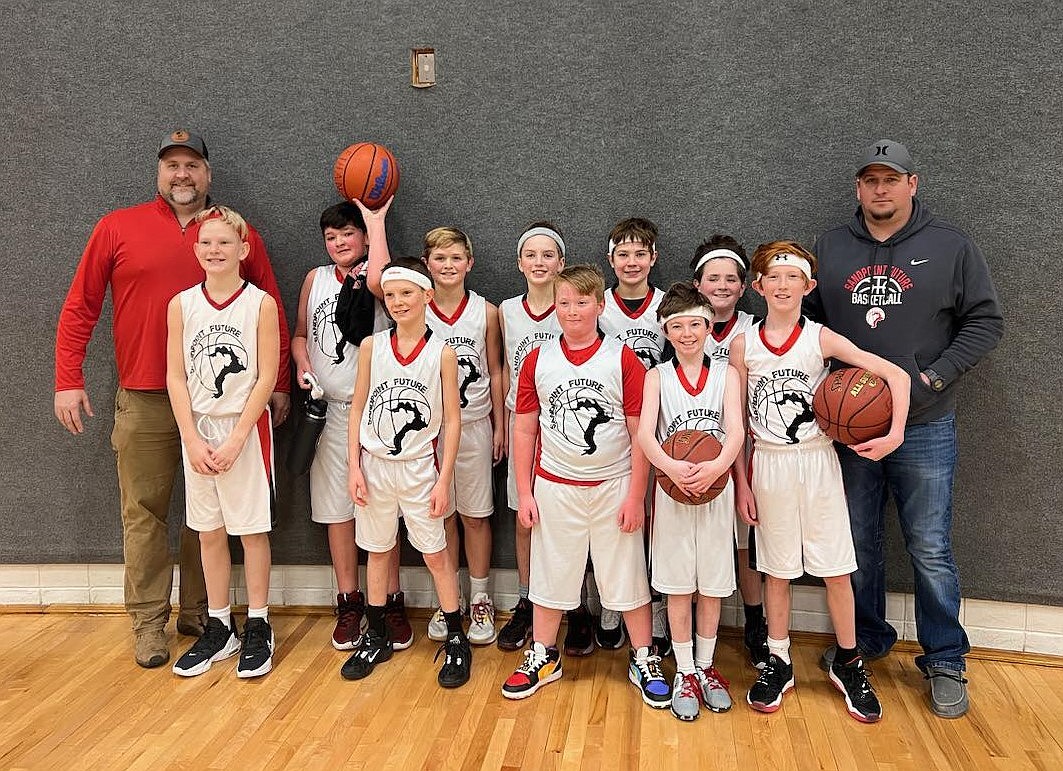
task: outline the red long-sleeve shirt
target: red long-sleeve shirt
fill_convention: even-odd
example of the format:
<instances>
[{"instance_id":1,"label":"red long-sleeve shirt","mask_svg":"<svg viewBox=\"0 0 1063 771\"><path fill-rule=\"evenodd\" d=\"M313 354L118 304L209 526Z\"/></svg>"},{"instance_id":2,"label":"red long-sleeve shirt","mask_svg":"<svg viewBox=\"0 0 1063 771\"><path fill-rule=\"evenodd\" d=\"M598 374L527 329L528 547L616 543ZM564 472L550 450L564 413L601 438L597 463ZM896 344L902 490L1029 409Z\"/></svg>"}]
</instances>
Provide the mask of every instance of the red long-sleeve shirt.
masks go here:
<instances>
[{"instance_id":1,"label":"red long-sleeve shirt","mask_svg":"<svg viewBox=\"0 0 1063 771\"><path fill-rule=\"evenodd\" d=\"M167 308L170 299L180 291L203 281L205 277L192 248L198 237L199 224L192 222L183 230L173 210L160 195L152 201L108 213L97 224L84 251L59 317L56 345L56 391L84 388L83 364L89 339L100 316L108 285L112 290L114 347L120 386L133 390L161 390L166 388ZM278 304L280 343L280 363L275 391L289 391L289 334L274 274L261 236L251 227L248 236L251 251L241 265L241 276L270 294Z\"/></svg>"}]
</instances>

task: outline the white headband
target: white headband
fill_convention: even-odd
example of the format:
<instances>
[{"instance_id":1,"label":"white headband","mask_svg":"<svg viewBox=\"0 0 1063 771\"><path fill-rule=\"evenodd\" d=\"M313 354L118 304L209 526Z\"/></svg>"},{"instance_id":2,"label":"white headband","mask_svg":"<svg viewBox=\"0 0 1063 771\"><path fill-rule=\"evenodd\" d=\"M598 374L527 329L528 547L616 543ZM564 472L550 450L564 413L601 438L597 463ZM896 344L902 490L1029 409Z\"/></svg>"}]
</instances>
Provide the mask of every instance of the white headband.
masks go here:
<instances>
[{"instance_id":1,"label":"white headband","mask_svg":"<svg viewBox=\"0 0 1063 771\"><path fill-rule=\"evenodd\" d=\"M393 280L406 280L411 282L425 290L429 290L434 287L430 278L419 272L411 269L399 266L393 266L384 270L381 276L381 285Z\"/></svg>"},{"instance_id":2,"label":"white headband","mask_svg":"<svg viewBox=\"0 0 1063 771\"><path fill-rule=\"evenodd\" d=\"M768 265L769 270L772 266L779 265L785 265L797 267L808 280L812 280L812 270L810 262L805 258L792 253L783 252L778 254L772 258ZM763 274L758 274L756 278L759 280Z\"/></svg>"},{"instance_id":3,"label":"white headband","mask_svg":"<svg viewBox=\"0 0 1063 771\"><path fill-rule=\"evenodd\" d=\"M618 243L610 239L608 243L608 255L611 256L616 246L625 243L644 243L633 239L627 239ZM651 253L656 251L655 247L655 243L648 245Z\"/></svg>"},{"instance_id":4,"label":"white headband","mask_svg":"<svg viewBox=\"0 0 1063 771\"><path fill-rule=\"evenodd\" d=\"M704 264L713 259L722 257L726 257L734 260L743 271L749 268L740 255L730 249L724 248L717 248L708 252L698 259L694 269L696 273Z\"/></svg>"},{"instance_id":5,"label":"white headband","mask_svg":"<svg viewBox=\"0 0 1063 771\"><path fill-rule=\"evenodd\" d=\"M706 308L700 306L696 306L667 316L660 321L662 328L666 326L668 322L674 319L685 317L699 317L711 322L713 318Z\"/></svg>"},{"instance_id":6,"label":"white headband","mask_svg":"<svg viewBox=\"0 0 1063 771\"><path fill-rule=\"evenodd\" d=\"M566 248L563 240L559 233L551 228L539 226L531 228L524 232L518 240L517 247L518 258L524 245L530 238L537 236L546 236L555 241L561 252L562 257L565 257Z\"/></svg>"}]
</instances>

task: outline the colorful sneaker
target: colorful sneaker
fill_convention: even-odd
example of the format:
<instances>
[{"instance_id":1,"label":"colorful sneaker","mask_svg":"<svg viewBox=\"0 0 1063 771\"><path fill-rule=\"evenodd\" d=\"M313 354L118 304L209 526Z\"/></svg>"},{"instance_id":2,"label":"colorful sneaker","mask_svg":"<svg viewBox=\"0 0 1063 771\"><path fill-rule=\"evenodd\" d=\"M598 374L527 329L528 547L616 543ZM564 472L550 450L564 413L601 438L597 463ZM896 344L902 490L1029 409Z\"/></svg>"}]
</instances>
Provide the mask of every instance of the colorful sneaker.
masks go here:
<instances>
[{"instance_id":1,"label":"colorful sneaker","mask_svg":"<svg viewBox=\"0 0 1063 771\"><path fill-rule=\"evenodd\" d=\"M767 623L763 617L745 625L743 638L744 644L748 652L751 665L758 670L762 670L766 664L770 654L767 644Z\"/></svg>"},{"instance_id":2,"label":"colorful sneaker","mask_svg":"<svg viewBox=\"0 0 1063 771\"><path fill-rule=\"evenodd\" d=\"M214 662L223 660L236 654L240 649L240 643L237 637L235 621L230 629L219 619L210 617L201 636L173 665L173 673L185 677L190 677L202 674L209 670Z\"/></svg>"},{"instance_id":3,"label":"colorful sneaker","mask_svg":"<svg viewBox=\"0 0 1063 771\"><path fill-rule=\"evenodd\" d=\"M882 707L869 681L862 659L858 658L846 665L834 660L829 673L829 678L844 696L847 709L850 715L857 720L864 723L878 722L882 715Z\"/></svg>"},{"instance_id":4,"label":"colorful sneaker","mask_svg":"<svg viewBox=\"0 0 1063 771\"><path fill-rule=\"evenodd\" d=\"M376 665L385 662L392 657L393 647L386 634L381 635L370 628L363 635L360 645L344 664L341 668L341 677L350 680L359 680L369 676Z\"/></svg>"},{"instance_id":5,"label":"colorful sneaker","mask_svg":"<svg viewBox=\"0 0 1063 771\"><path fill-rule=\"evenodd\" d=\"M678 719L684 721L693 721L699 716L701 701L701 686L696 674L683 674L677 672L673 683L671 703L671 712Z\"/></svg>"},{"instance_id":6,"label":"colorful sneaker","mask_svg":"<svg viewBox=\"0 0 1063 771\"><path fill-rule=\"evenodd\" d=\"M562 678L562 664L560 654L556 647L547 648L542 643L534 642L524 653L525 660L503 684L502 693L504 697L517 700L527 698L536 692L541 686Z\"/></svg>"},{"instance_id":7,"label":"colorful sneaker","mask_svg":"<svg viewBox=\"0 0 1063 771\"><path fill-rule=\"evenodd\" d=\"M732 700L729 693L729 683L718 671L714 666L698 670L698 679L700 687L701 700L707 708L716 713L728 711L732 706Z\"/></svg>"},{"instance_id":8,"label":"colorful sneaker","mask_svg":"<svg viewBox=\"0 0 1063 771\"><path fill-rule=\"evenodd\" d=\"M413 630L406 613L404 602L404 593L400 591L388 596L385 607L385 623L393 650L405 650L412 645L414 638Z\"/></svg>"},{"instance_id":9,"label":"colorful sneaker","mask_svg":"<svg viewBox=\"0 0 1063 771\"><path fill-rule=\"evenodd\" d=\"M794 681L792 664L787 663L772 653L765 666L747 694L747 703L754 709L761 712L772 713L779 708L784 694L794 687Z\"/></svg>"},{"instance_id":10,"label":"colorful sneaker","mask_svg":"<svg viewBox=\"0 0 1063 771\"><path fill-rule=\"evenodd\" d=\"M651 707L661 709L669 707L671 700L671 690L661 670L661 657L650 652L649 648L641 648L637 651L631 648L629 662L629 679L640 691L644 702Z\"/></svg>"},{"instance_id":11,"label":"colorful sneaker","mask_svg":"<svg viewBox=\"0 0 1063 771\"><path fill-rule=\"evenodd\" d=\"M470 640L463 634L451 635L438 649L434 661L439 658L440 654L445 654L445 659L437 679L440 686L446 688L457 688L467 683L470 679L472 659Z\"/></svg>"},{"instance_id":12,"label":"colorful sneaker","mask_svg":"<svg viewBox=\"0 0 1063 771\"><path fill-rule=\"evenodd\" d=\"M437 608L435 612L430 619L427 628L428 638L435 642L444 642L447 638L448 631L445 619L441 608Z\"/></svg>"},{"instance_id":13,"label":"colorful sneaker","mask_svg":"<svg viewBox=\"0 0 1063 771\"><path fill-rule=\"evenodd\" d=\"M337 620L332 637L332 644L335 649L343 651L356 649L367 625L365 614L365 604L362 592L357 591L353 593L341 593L337 595Z\"/></svg>"},{"instance_id":14,"label":"colorful sneaker","mask_svg":"<svg viewBox=\"0 0 1063 771\"><path fill-rule=\"evenodd\" d=\"M626 638L622 614L618 611L607 609L603 607L597 625L595 636L598 645L604 649L616 650L624 646Z\"/></svg>"},{"instance_id":15,"label":"colorful sneaker","mask_svg":"<svg viewBox=\"0 0 1063 771\"><path fill-rule=\"evenodd\" d=\"M672 648L667 622L667 603L664 597L651 602L653 644L658 655L663 658L671 654Z\"/></svg>"},{"instance_id":16,"label":"colorful sneaker","mask_svg":"<svg viewBox=\"0 0 1063 771\"><path fill-rule=\"evenodd\" d=\"M499 632L496 645L503 651L514 651L522 649L530 641L532 628L532 605L527 598L520 598L517 604L512 610L512 614L510 619Z\"/></svg>"},{"instance_id":17,"label":"colorful sneaker","mask_svg":"<svg viewBox=\"0 0 1063 771\"><path fill-rule=\"evenodd\" d=\"M593 653L595 646L594 629L592 625L592 617L586 607L582 605L579 608L566 612L567 629L564 641L564 649L565 655L577 657L587 656Z\"/></svg>"},{"instance_id":18,"label":"colorful sneaker","mask_svg":"<svg viewBox=\"0 0 1063 771\"><path fill-rule=\"evenodd\" d=\"M468 634L468 642L477 645L489 645L496 640L497 634L495 623L495 611L492 599L489 594L482 592L473 596L470 608L470 622Z\"/></svg>"},{"instance_id":19,"label":"colorful sneaker","mask_svg":"<svg viewBox=\"0 0 1063 771\"><path fill-rule=\"evenodd\" d=\"M272 654L274 650L275 642L273 631L267 620L262 618L248 618L245 624L242 644L236 673L239 678L251 678L264 675L272 670Z\"/></svg>"}]
</instances>

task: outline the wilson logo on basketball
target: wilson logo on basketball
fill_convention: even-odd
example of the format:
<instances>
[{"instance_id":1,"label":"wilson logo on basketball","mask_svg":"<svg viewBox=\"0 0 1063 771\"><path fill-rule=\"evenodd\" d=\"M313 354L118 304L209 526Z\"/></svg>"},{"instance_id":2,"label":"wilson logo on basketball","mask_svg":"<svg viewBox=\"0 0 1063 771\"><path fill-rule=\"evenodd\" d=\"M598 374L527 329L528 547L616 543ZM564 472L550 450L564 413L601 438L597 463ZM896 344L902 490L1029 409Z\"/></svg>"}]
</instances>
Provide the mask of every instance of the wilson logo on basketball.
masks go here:
<instances>
[{"instance_id":1,"label":"wilson logo on basketball","mask_svg":"<svg viewBox=\"0 0 1063 771\"><path fill-rule=\"evenodd\" d=\"M371 200L375 200L381 196L386 186L390 170L390 165L386 156L381 159L381 173L374 179L374 183L368 196Z\"/></svg>"}]
</instances>

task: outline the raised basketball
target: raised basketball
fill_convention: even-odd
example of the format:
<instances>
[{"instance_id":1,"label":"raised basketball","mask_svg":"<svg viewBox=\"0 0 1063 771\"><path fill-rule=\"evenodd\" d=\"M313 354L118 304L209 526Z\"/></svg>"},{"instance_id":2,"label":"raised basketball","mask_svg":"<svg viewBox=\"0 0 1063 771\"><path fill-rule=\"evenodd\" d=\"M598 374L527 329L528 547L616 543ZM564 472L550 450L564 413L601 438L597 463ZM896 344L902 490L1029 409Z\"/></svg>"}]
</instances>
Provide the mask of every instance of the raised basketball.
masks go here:
<instances>
[{"instance_id":1,"label":"raised basketball","mask_svg":"<svg viewBox=\"0 0 1063 771\"><path fill-rule=\"evenodd\" d=\"M722 450L720 442L707 432L690 429L683 429L668 436L662 443L662 449L671 457L678 460L684 460L694 464L716 459ZM726 471L707 491L697 496L689 496L680 490L665 473L657 471L657 482L668 496L681 503L688 505L699 505L709 502L719 495L726 486L730 474Z\"/></svg>"},{"instance_id":2,"label":"raised basketball","mask_svg":"<svg viewBox=\"0 0 1063 771\"><path fill-rule=\"evenodd\" d=\"M818 424L830 438L847 445L857 444L886 435L891 425L893 409L892 398L888 385L882 378L864 369L858 368L843 368L830 373L822 382L814 394L812 407Z\"/></svg>"},{"instance_id":3,"label":"raised basketball","mask_svg":"<svg viewBox=\"0 0 1063 771\"><path fill-rule=\"evenodd\" d=\"M334 182L341 195L352 202L357 199L370 209L376 209L383 205L396 191L399 181L399 169L393 154L384 146L368 142L363 142L351 145L344 150L337 159L334 166Z\"/></svg>"}]
</instances>

